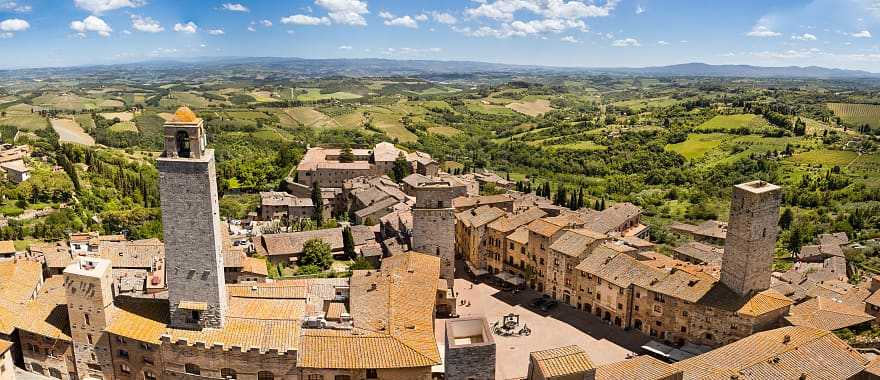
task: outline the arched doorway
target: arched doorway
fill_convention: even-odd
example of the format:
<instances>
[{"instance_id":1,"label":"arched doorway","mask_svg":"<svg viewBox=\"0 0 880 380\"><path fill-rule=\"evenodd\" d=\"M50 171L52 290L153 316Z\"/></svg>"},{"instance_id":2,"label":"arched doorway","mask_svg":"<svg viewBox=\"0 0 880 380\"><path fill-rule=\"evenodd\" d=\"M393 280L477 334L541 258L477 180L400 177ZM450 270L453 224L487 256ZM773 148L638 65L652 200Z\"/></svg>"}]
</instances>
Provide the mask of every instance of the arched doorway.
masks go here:
<instances>
[{"instance_id":1,"label":"arched doorway","mask_svg":"<svg viewBox=\"0 0 880 380\"><path fill-rule=\"evenodd\" d=\"M190 157L191 150L190 147L190 140L187 131L178 131L176 134L176 144L178 152L178 156L186 158Z\"/></svg>"}]
</instances>

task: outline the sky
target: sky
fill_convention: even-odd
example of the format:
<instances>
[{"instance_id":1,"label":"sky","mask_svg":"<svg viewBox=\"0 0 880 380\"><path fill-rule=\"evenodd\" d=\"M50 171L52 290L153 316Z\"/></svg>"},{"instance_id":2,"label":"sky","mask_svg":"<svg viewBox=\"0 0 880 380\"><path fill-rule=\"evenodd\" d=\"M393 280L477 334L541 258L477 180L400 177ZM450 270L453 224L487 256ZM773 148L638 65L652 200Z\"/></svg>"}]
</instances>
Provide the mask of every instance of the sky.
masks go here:
<instances>
[{"instance_id":1,"label":"sky","mask_svg":"<svg viewBox=\"0 0 880 380\"><path fill-rule=\"evenodd\" d=\"M160 59L220 56L262 56L316 58L368 58L466 60L516 64L587 67L639 67L695 62L773 66L816 66L880 71L880 0L392 0L0 0L0 68L45 67L124 63Z\"/></svg>"}]
</instances>

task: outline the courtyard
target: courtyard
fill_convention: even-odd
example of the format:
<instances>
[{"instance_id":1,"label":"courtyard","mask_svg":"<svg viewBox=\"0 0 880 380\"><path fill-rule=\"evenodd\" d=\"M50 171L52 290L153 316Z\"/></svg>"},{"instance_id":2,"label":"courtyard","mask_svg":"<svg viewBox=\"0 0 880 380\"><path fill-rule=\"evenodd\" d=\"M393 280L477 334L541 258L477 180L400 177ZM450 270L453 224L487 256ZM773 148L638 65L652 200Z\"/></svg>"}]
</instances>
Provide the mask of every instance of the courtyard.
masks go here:
<instances>
[{"instance_id":1,"label":"courtyard","mask_svg":"<svg viewBox=\"0 0 880 380\"><path fill-rule=\"evenodd\" d=\"M526 324L532 333L527 336L507 336L493 335L496 346L496 379L524 378L527 374L530 352L571 345L578 345L588 353L594 365L601 365L624 360L648 340L644 335L630 331L622 331L601 321L593 316L584 313L561 303L546 313L534 309L529 304L541 294L530 290L524 290L515 294L510 291L503 291L484 283L476 283L458 277L455 281L455 289L459 303L457 311L460 316L485 316L491 330L492 323L502 320L503 316L511 313L519 315L520 324ZM445 319L436 319L436 338L442 354L444 349ZM459 304L463 299L469 306Z\"/></svg>"}]
</instances>

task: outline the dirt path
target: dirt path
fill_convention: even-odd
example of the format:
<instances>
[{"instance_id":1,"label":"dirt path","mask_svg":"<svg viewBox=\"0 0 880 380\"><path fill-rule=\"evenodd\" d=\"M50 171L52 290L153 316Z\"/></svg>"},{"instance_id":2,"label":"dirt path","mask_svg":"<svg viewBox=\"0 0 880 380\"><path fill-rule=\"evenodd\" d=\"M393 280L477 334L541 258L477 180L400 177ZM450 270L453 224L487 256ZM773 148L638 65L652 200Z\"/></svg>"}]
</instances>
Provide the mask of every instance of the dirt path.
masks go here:
<instances>
[{"instance_id":1,"label":"dirt path","mask_svg":"<svg viewBox=\"0 0 880 380\"><path fill-rule=\"evenodd\" d=\"M95 145L95 140L82 129L76 121L69 119L56 119L54 118L50 120L53 129L58 133L60 142L66 142L79 144L89 146Z\"/></svg>"}]
</instances>

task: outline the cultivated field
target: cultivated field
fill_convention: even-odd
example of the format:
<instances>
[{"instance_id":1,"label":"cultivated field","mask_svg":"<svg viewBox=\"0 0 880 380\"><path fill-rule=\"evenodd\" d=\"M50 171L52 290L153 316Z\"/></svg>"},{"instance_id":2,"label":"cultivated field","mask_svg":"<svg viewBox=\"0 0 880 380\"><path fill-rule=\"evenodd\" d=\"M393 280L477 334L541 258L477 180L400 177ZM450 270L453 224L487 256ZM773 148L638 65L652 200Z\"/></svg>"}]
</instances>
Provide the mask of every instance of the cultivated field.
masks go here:
<instances>
[{"instance_id":1,"label":"cultivated field","mask_svg":"<svg viewBox=\"0 0 880 380\"><path fill-rule=\"evenodd\" d=\"M454 136L462 132L461 130L450 127L432 127L427 129L428 133L441 135L449 137L450 136Z\"/></svg>"},{"instance_id":2,"label":"cultivated field","mask_svg":"<svg viewBox=\"0 0 880 380\"><path fill-rule=\"evenodd\" d=\"M301 125L305 127L323 128L326 127L338 127L341 125L333 119L323 113L320 112L311 107L296 107L285 109L284 112Z\"/></svg>"},{"instance_id":3,"label":"cultivated field","mask_svg":"<svg viewBox=\"0 0 880 380\"><path fill-rule=\"evenodd\" d=\"M108 112L106 113L99 113L102 117L108 120L112 120L117 117L120 121L125 122L130 121L134 118L134 114L131 112Z\"/></svg>"},{"instance_id":4,"label":"cultivated field","mask_svg":"<svg viewBox=\"0 0 880 380\"><path fill-rule=\"evenodd\" d=\"M873 128L880 127L880 105L866 104L842 103L827 103L828 108L832 110L836 116L840 117L844 123L855 126L861 126L867 124Z\"/></svg>"},{"instance_id":5,"label":"cultivated field","mask_svg":"<svg viewBox=\"0 0 880 380\"><path fill-rule=\"evenodd\" d=\"M41 130L49 126L47 119L36 114L32 115L31 114L23 115L11 115L7 114L8 116L0 119L0 125L8 125L17 127L19 130L30 131L34 131Z\"/></svg>"},{"instance_id":6,"label":"cultivated field","mask_svg":"<svg viewBox=\"0 0 880 380\"><path fill-rule=\"evenodd\" d=\"M533 101L523 102L516 102L507 104L506 107L515 111L526 115L535 117L548 112L553 109L550 105L550 101L545 99L538 99Z\"/></svg>"},{"instance_id":7,"label":"cultivated field","mask_svg":"<svg viewBox=\"0 0 880 380\"><path fill-rule=\"evenodd\" d=\"M113 132L133 132L137 133L138 129L134 122L128 121L124 121L115 124L109 127L109 130Z\"/></svg>"},{"instance_id":8,"label":"cultivated field","mask_svg":"<svg viewBox=\"0 0 880 380\"><path fill-rule=\"evenodd\" d=\"M94 139L83 131L77 122L71 119L62 119L54 118L50 120L53 129L58 133L60 141L90 146L94 145L95 143Z\"/></svg>"},{"instance_id":9,"label":"cultivated field","mask_svg":"<svg viewBox=\"0 0 880 380\"><path fill-rule=\"evenodd\" d=\"M549 146L549 148L559 150L559 149L572 150L593 151L606 150L608 147L601 145L597 144L592 141L579 141L577 142L569 143L565 144L553 145Z\"/></svg>"},{"instance_id":10,"label":"cultivated field","mask_svg":"<svg viewBox=\"0 0 880 380\"><path fill-rule=\"evenodd\" d=\"M696 128L697 131L717 131L722 130L726 131L746 128L753 132L756 132L764 129L769 126L768 122L760 115L746 114L740 114L736 115L720 115L714 117Z\"/></svg>"},{"instance_id":11,"label":"cultivated field","mask_svg":"<svg viewBox=\"0 0 880 380\"><path fill-rule=\"evenodd\" d=\"M174 118L174 114L173 113L161 112L162 113L157 113L157 115L166 121L169 121L173 119Z\"/></svg>"},{"instance_id":12,"label":"cultivated field","mask_svg":"<svg viewBox=\"0 0 880 380\"><path fill-rule=\"evenodd\" d=\"M337 92L326 94L321 94L320 89L312 88L304 89L308 92L305 94L301 94L297 96L297 100L304 101L313 101L329 99L341 99L339 100L354 99L360 98L363 96L348 92Z\"/></svg>"},{"instance_id":13,"label":"cultivated field","mask_svg":"<svg viewBox=\"0 0 880 380\"><path fill-rule=\"evenodd\" d=\"M666 149L680 154L690 160L701 157L706 153L722 144L727 136L726 134L715 133L713 134L689 134L687 140L679 143L667 145Z\"/></svg>"},{"instance_id":14,"label":"cultivated field","mask_svg":"<svg viewBox=\"0 0 880 380\"><path fill-rule=\"evenodd\" d=\"M657 97L659 98L641 99L635 99L616 102L612 104L617 107L626 107L638 112L650 107L666 107L674 105L678 103L677 100L667 97Z\"/></svg>"}]
</instances>

